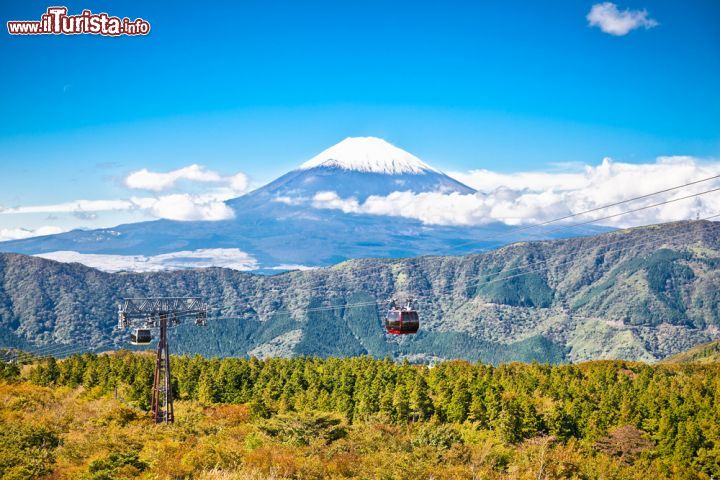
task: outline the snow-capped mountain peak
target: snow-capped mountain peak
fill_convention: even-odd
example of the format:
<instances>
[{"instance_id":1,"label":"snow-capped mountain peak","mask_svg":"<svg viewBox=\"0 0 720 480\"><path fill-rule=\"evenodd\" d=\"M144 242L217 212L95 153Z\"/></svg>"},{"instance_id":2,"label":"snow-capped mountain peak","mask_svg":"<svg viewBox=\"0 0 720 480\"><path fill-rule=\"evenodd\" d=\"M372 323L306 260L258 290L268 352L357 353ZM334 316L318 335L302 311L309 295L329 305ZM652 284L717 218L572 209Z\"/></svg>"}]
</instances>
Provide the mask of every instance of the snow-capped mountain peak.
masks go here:
<instances>
[{"instance_id":1,"label":"snow-capped mountain peak","mask_svg":"<svg viewBox=\"0 0 720 480\"><path fill-rule=\"evenodd\" d=\"M439 172L408 152L399 148L380 138L374 137L349 137L327 149L301 165L298 169L303 170L319 167L339 168L346 170L394 175L399 174L423 174L429 171L434 172Z\"/></svg>"}]
</instances>

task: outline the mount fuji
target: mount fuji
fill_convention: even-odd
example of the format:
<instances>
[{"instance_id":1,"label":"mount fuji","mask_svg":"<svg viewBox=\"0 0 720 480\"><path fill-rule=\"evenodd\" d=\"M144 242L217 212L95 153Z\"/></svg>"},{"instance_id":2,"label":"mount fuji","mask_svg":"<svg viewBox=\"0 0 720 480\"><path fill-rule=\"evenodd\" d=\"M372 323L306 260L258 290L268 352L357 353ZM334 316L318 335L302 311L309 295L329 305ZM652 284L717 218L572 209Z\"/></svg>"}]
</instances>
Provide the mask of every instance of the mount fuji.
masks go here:
<instances>
[{"instance_id":1,"label":"mount fuji","mask_svg":"<svg viewBox=\"0 0 720 480\"><path fill-rule=\"evenodd\" d=\"M386 196L397 191L458 193L463 194L474 194L474 190L428 165L413 155L378 138L368 137L364 138L348 138L320 153L297 168L249 194L226 202L237 213L252 210L260 210L274 218L288 218L308 216L315 219L319 213L324 217L328 212L318 212L318 201L324 198L353 199L360 203L372 196ZM397 222L396 216L392 221Z\"/></svg>"},{"instance_id":2,"label":"mount fuji","mask_svg":"<svg viewBox=\"0 0 720 480\"><path fill-rule=\"evenodd\" d=\"M93 230L76 230L59 234L0 243L0 251L36 255L60 261L77 262L108 271L150 271L194 267L223 266L242 270L271 271L326 266L352 258L383 257L403 257L425 255L456 255L493 247L527 238L507 231L511 228L498 222L477 226L447 226L427 224L415 219L365 212L353 207L372 198L401 192L473 195L474 190L425 163L417 157L377 137L346 138L269 184L244 195L225 202L235 213L234 219L217 221L184 221L158 220ZM583 233L593 233L597 231L591 227Z\"/></svg>"}]
</instances>

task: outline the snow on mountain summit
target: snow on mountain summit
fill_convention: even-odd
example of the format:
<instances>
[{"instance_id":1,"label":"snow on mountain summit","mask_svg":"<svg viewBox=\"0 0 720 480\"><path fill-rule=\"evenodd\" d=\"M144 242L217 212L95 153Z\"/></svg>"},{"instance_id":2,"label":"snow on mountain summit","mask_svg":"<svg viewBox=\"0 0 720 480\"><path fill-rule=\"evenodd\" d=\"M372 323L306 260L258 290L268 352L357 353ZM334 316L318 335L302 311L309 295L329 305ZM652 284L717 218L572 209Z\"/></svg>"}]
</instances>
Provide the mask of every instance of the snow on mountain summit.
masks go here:
<instances>
[{"instance_id":1,"label":"snow on mountain summit","mask_svg":"<svg viewBox=\"0 0 720 480\"><path fill-rule=\"evenodd\" d=\"M327 149L301 165L298 169L303 170L319 167L331 167L354 171L378 173L391 175L398 174L423 174L429 171L439 172L410 153L395 146L380 138L372 137L349 137Z\"/></svg>"}]
</instances>

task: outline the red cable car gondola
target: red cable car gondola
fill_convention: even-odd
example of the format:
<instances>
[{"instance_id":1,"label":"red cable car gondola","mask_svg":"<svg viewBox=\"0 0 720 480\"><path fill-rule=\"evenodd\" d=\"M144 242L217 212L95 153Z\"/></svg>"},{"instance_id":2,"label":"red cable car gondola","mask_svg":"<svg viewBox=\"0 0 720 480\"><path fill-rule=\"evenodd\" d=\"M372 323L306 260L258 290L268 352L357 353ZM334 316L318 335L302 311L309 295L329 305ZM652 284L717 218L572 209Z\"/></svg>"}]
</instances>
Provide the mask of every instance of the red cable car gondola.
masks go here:
<instances>
[{"instance_id":1,"label":"red cable car gondola","mask_svg":"<svg viewBox=\"0 0 720 480\"><path fill-rule=\"evenodd\" d=\"M419 328L419 317L417 311L412 308L409 300L405 307L396 307L393 301L385 319L385 326L387 333L399 335L408 334L416 334Z\"/></svg>"}]
</instances>

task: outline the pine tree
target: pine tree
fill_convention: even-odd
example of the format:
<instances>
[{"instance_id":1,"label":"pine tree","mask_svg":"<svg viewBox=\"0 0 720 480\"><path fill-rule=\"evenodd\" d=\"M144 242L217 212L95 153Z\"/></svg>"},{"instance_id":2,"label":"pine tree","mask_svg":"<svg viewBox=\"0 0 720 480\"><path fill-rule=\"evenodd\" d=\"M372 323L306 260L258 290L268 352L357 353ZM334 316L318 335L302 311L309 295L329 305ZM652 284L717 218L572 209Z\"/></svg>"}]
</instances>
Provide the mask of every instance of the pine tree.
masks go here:
<instances>
[{"instance_id":1,"label":"pine tree","mask_svg":"<svg viewBox=\"0 0 720 480\"><path fill-rule=\"evenodd\" d=\"M467 384L464 379L460 379L455 384L451 398L447 410L447 417L450 422L464 422L467 418L471 399Z\"/></svg>"},{"instance_id":2,"label":"pine tree","mask_svg":"<svg viewBox=\"0 0 720 480\"><path fill-rule=\"evenodd\" d=\"M523 397L521 402L522 418L521 438L525 439L533 437L543 432L544 428L543 420L538 414L531 400L527 397Z\"/></svg>"},{"instance_id":3,"label":"pine tree","mask_svg":"<svg viewBox=\"0 0 720 480\"><path fill-rule=\"evenodd\" d=\"M387 384L380 398L380 413L385 415L389 418L393 418L394 412L393 400L394 398L394 390L390 384Z\"/></svg>"},{"instance_id":4,"label":"pine tree","mask_svg":"<svg viewBox=\"0 0 720 480\"><path fill-rule=\"evenodd\" d=\"M522 413L515 399L510 399L503 402L503 407L497 419L494 423L495 428L504 442L512 444L517 442L522 439Z\"/></svg>"},{"instance_id":5,"label":"pine tree","mask_svg":"<svg viewBox=\"0 0 720 480\"><path fill-rule=\"evenodd\" d=\"M258 396L252 399L249 405L249 410L250 416L254 419L259 419L263 418L266 419L271 417L272 413L265 402L262 398Z\"/></svg>"},{"instance_id":6,"label":"pine tree","mask_svg":"<svg viewBox=\"0 0 720 480\"><path fill-rule=\"evenodd\" d=\"M554 405L545 415L545 423L548 433L560 439L564 440L576 435L577 436L576 427L571 416L564 412L560 405Z\"/></svg>"},{"instance_id":7,"label":"pine tree","mask_svg":"<svg viewBox=\"0 0 720 480\"><path fill-rule=\"evenodd\" d=\"M220 395L213 375L209 369L207 369L201 374L198 386L198 401L206 405L218 403Z\"/></svg>"},{"instance_id":8,"label":"pine tree","mask_svg":"<svg viewBox=\"0 0 720 480\"><path fill-rule=\"evenodd\" d=\"M9 362L0 361L0 380L6 381L10 382L16 380L20 374L20 370L17 364Z\"/></svg>"},{"instance_id":9,"label":"pine tree","mask_svg":"<svg viewBox=\"0 0 720 480\"><path fill-rule=\"evenodd\" d=\"M433 407L432 402L428 394L429 387L423 375L418 373L410 395L410 407L412 415L414 419L423 420L430 418L433 412Z\"/></svg>"},{"instance_id":10,"label":"pine tree","mask_svg":"<svg viewBox=\"0 0 720 480\"><path fill-rule=\"evenodd\" d=\"M488 420L487 409L484 400L484 396L479 392L475 392L472 396L468 414L468 419L474 422L478 422L481 427L487 428L488 424Z\"/></svg>"},{"instance_id":11,"label":"pine tree","mask_svg":"<svg viewBox=\"0 0 720 480\"><path fill-rule=\"evenodd\" d=\"M61 372L56 360L54 357L50 357L42 364L37 365L30 376L32 382L42 386L48 386L57 384L60 378L60 374Z\"/></svg>"},{"instance_id":12,"label":"pine tree","mask_svg":"<svg viewBox=\"0 0 720 480\"><path fill-rule=\"evenodd\" d=\"M87 388L91 388L95 386L99 383L99 376L96 367L96 362L91 362L85 370L82 383Z\"/></svg>"},{"instance_id":13,"label":"pine tree","mask_svg":"<svg viewBox=\"0 0 720 480\"><path fill-rule=\"evenodd\" d=\"M394 415L394 419L398 422L407 422L410 415L410 406L407 391L403 385L400 385L396 387L393 399Z\"/></svg>"}]
</instances>

